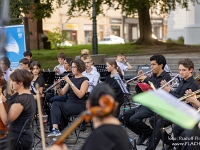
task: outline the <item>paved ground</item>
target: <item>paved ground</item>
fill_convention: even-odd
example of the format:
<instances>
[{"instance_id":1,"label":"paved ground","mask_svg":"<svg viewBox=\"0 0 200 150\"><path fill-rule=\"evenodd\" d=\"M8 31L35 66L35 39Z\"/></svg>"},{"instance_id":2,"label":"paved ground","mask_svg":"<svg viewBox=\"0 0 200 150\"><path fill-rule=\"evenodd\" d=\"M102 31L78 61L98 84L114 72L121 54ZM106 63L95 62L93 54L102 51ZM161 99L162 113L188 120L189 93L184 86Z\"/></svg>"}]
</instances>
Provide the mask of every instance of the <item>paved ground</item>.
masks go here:
<instances>
[{"instance_id":1,"label":"paved ground","mask_svg":"<svg viewBox=\"0 0 200 150\"><path fill-rule=\"evenodd\" d=\"M74 143L76 141L76 137L75 132L72 133L65 141L65 142L68 146L69 150L80 150L85 140L89 135L92 131L91 130L90 124L87 124L87 130L85 131L80 132L80 137L77 142L76 144L71 144ZM124 128L127 132L130 138L131 140L132 138L132 145L134 145L134 140L137 140L138 136L129 130L130 129ZM35 137L35 144L38 144L32 149L38 150L42 150L42 144L39 138L37 137ZM47 138L48 130L48 128L45 124L46 136L46 141L48 144L47 146L51 145L54 142L53 139L49 138ZM141 146L137 146L137 150L145 150L146 146L144 145L139 145ZM162 148L162 143L160 142L156 150L161 150ZM35 127L36 135L40 136L41 138L40 133ZM78 127L77 130L79 129Z\"/></svg>"}]
</instances>

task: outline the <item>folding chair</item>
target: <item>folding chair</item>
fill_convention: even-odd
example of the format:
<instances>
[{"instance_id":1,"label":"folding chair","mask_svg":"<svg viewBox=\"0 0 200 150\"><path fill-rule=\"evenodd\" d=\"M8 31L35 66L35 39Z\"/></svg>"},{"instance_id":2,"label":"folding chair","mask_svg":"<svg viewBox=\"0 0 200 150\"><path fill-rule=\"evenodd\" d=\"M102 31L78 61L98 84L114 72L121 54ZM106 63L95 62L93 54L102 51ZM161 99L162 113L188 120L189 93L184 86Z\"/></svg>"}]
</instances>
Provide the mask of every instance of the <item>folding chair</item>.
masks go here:
<instances>
[{"instance_id":1,"label":"folding chair","mask_svg":"<svg viewBox=\"0 0 200 150\"><path fill-rule=\"evenodd\" d=\"M24 132L28 129L31 129L32 127L32 125L33 119L27 119L24 124L17 139L13 147L13 150L15 150L17 148L18 144L20 144L21 150L23 150L23 147L22 149L20 139L23 133ZM32 149L31 147L30 150Z\"/></svg>"},{"instance_id":2,"label":"folding chair","mask_svg":"<svg viewBox=\"0 0 200 150\"><path fill-rule=\"evenodd\" d=\"M76 137L74 142L68 143L67 144L71 145L75 145L78 141L79 138L85 139L87 138L83 137L80 136L81 128L84 123L85 122L82 122L79 127L79 128L74 130L75 135ZM71 125L73 122L78 116L76 115L72 115L74 116L70 116L69 119L69 124L67 125ZM93 125L91 121L90 122L90 127L93 132Z\"/></svg>"}]
</instances>

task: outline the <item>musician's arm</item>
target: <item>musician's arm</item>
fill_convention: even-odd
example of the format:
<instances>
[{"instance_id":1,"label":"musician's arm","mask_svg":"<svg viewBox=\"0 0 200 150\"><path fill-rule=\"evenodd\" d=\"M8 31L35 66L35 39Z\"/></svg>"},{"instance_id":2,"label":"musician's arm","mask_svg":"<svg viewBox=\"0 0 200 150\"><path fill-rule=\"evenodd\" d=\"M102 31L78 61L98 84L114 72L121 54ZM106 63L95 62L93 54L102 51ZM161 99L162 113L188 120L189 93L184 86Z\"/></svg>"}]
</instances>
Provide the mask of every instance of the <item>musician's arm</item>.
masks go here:
<instances>
[{"instance_id":1,"label":"musician's arm","mask_svg":"<svg viewBox=\"0 0 200 150\"><path fill-rule=\"evenodd\" d=\"M24 108L23 107L20 103L16 103L12 104L8 113L7 113L5 108L3 104L4 103L0 103L0 117L2 121L4 124L4 125L8 125L9 124L15 120L19 117ZM0 102L2 99L1 97L1 99Z\"/></svg>"},{"instance_id":2,"label":"musician's arm","mask_svg":"<svg viewBox=\"0 0 200 150\"><path fill-rule=\"evenodd\" d=\"M71 82L72 83L68 83L70 84L72 89L76 95L80 98L81 98L87 93L88 89L88 82L86 79L81 85L80 90L74 85L72 86L73 83Z\"/></svg>"},{"instance_id":3,"label":"musician's arm","mask_svg":"<svg viewBox=\"0 0 200 150\"><path fill-rule=\"evenodd\" d=\"M62 96L67 93L67 92L69 88L69 84L67 82L64 87L63 87L61 91L60 86L61 85L58 85L56 86L57 92L59 96Z\"/></svg>"}]
</instances>

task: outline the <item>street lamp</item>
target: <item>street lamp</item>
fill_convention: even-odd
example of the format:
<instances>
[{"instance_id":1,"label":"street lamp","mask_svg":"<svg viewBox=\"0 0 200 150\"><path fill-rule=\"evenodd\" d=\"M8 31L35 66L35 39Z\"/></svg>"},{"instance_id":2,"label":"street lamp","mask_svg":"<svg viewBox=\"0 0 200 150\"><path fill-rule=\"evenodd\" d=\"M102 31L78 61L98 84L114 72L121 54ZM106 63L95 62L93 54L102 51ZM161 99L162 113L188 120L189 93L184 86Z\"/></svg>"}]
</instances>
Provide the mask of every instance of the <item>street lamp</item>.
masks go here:
<instances>
[{"instance_id":1,"label":"street lamp","mask_svg":"<svg viewBox=\"0 0 200 150\"><path fill-rule=\"evenodd\" d=\"M98 44L97 31L97 27L96 12L96 0L93 0L93 10L92 17L93 29L92 44L92 54L98 54Z\"/></svg>"}]
</instances>

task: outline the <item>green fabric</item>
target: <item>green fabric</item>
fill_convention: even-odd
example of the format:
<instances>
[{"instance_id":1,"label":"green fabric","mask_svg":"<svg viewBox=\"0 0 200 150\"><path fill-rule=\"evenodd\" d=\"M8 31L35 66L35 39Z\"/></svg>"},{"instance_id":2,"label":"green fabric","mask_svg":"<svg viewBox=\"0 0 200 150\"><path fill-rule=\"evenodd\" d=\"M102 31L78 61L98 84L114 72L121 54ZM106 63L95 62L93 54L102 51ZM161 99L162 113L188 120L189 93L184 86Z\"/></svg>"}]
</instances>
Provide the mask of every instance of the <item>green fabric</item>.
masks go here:
<instances>
[{"instance_id":1,"label":"green fabric","mask_svg":"<svg viewBox=\"0 0 200 150\"><path fill-rule=\"evenodd\" d=\"M162 90L157 90L159 91L150 91L139 94L133 97L133 99L134 101L142 104L142 105L147 107L158 114L165 118L182 127L186 129L192 129L197 123L200 119L199 115L196 110L184 103L179 101L178 99L174 97L170 94Z\"/></svg>"}]
</instances>

